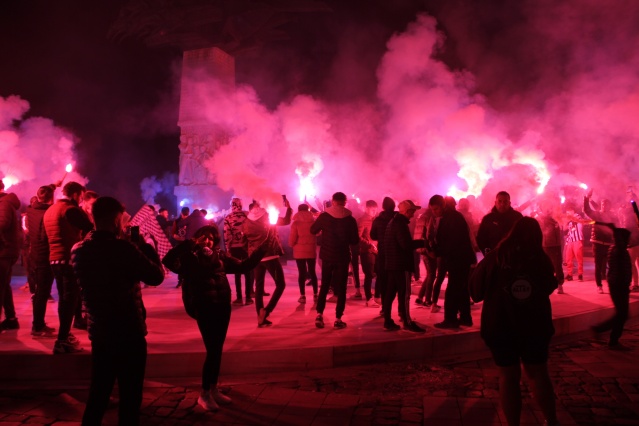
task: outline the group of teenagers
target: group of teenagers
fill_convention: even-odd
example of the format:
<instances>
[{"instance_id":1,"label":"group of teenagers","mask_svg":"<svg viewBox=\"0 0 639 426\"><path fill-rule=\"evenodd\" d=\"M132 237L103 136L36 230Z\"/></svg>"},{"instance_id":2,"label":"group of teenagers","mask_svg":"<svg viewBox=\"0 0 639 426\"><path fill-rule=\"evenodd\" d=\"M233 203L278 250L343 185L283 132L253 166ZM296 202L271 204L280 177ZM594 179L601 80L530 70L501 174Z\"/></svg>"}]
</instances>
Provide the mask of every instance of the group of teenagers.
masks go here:
<instances>
[{"instance_id":1,"label":"group of teenagers","mask_svg":"<svg viewBox=\"0 0 639 426\"><path fill-rule=\"evenodd\" d=\"M377 304L370 286L375 275L386 331L401 328L392 319L392 305L397 296L400 319L405 330L420 333L426 331L411 318L409 310L411 279L416 269L415 249L433 260L433 285L420 294L421 303L433 302L432 291L438 278L448 277L444 306L444 320L436 328L471 326L470 301L483 302L480 331L500 371L500 395L508 424L518 424L521 402L519 386L521 362L532 383L533 393L550 424L556 421L553 391L547 368L549 342L554 332L549 295L559 286L553 264L543 249L543 234L538 221L515 212L510 205L510 196L505 192L498 193L493 210L482 220L476 242L464 215L455 208L454 200L438 195L431 196L421 227L412 232L408 224L421 207L407 199L397 204L387 196L378 215L375 201L367 201L365 215L358 221L346 207L347 197L343 192L334 193L329 206L319 213L306 204L301 204L295 217L287 200L285 215L271 225L267 211L254 201L244 219L225 239L228 251L220 250L221 236L218 227L210 223L198 229L192 237L180 242L161 259L152 245L123 233L124 207L115 197L99 197L91 202L90 217L79 205L87 189L73 181L63 187L63 197L54 203L48 197L54 188L45 189L49 206L42 219L48 239L68 239L53 265L58 265L55 276L60 296L60 330L55 344L61 347L56 353L72 352L79 346L68 335L80 288L86 308L92 351L92 379L82 424L100 424L116 378L120 389L119 417L122 424L138 424L146 357L146 315L139 283L155 286L163 282L166 269L178 274L182 282L182 297L187 314L195 319L206 349L199 405L212 412L232 400L218 389L222 352L231 317L232 296L227 274L254 274L257 321L259 327L270 326L269 316L285 289L284 274L279 258L284 253L276 227L291 224L290 242L299 270L300 295L305 296L306 278L310 277L316 303L315 327L323 328L326 299L330 288L337 298L334 329L342 329L352 246L358 245L365 276L364 287L367 304ZM609 286L630 276L626 231L615 228L608 269ZM318 293L314 269L316 236L320 237L321 283ZM266 271L274 278L275 290L266 307L263 301ZM485 258L477 264L475 247L482 245ZM4 212L3 198L8 195L0 191L0 218ZM241 211L241 200L233 199L233 211ZM242 239L246 239L246 254L237 250ZM47 216L53 225L54 234L46 229ZM78 218L82 217L92 223L90 227ZM618 320L605 327L618 327Z\"/></svg>"}]
</instances>

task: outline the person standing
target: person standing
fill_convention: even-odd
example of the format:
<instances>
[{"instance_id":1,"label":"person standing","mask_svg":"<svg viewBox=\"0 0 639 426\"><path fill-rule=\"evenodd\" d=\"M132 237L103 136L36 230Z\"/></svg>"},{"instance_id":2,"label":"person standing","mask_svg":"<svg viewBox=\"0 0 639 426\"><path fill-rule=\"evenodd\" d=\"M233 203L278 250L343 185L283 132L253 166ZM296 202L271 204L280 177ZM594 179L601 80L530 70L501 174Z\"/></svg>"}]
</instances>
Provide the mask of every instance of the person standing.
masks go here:
<instances>
[{"instance_id":1,"label":"person standing","mask_svg":"<svg viewBox=\"0 0 639 426\"><path fill-rule=\"evenodd\" d=\"M139 418L147 353L146 333L146 312L142 299L140 283L156 286L163 282L164 271L154 247L142 241L128 241L118 238L124 208L118 200L110 197L99 197L93 205L93 213L96 229L90 232L84 240L76 244L71 251L71 265L81 287L88 314L88 333L91 344L92 373L88 399L82 421L82 425L100 425L109 402L109 397L117 378L119 391L119 424L139 425Z\"/></svg>"},{"instance_id":2,"label":"person standing","mask_svg":"<svg viewBox=\"0 0 639 426\"><path fill-rule=\"evenodd\" d=\"M513 227L515 222L522 218L522 214L511 207L511 201L509 193L505 191L501 191L496 195L495 204L490 213L483 217L479 227L476 240L477 244L484 255L495 248L500 241L504 238Z\"/></svg>"},{"instance_id":3,"label":"person standing","mask_svg":"<svg viewBox=\"0 0 639 426\"><path fill-rule=\"evenodd\" d=\"M22 241L18 210L21 204L17 196L13 193L5 193L3 181L0 178L0 316L3 308L5 312L5 320L0 323L0 333L4 330L19 329L19 324L16 314L11 286L12 269L14 265L19 257Z\"/></svg>"},{"instance_id":4,"label":"person standing","mask_svg":"<svg viewBox=\"0 0 639 426\"><path fill-rule=\"evenodd\" d=\"M359 250L362 268L364 275L364 282L363 284L367 307L380 308L380 303L373 298L372 283L375 273L375 269L377 253L377 248L376 243L372 240L370 235L373 222L377 214L378 206L374 200L367 200L365 206L365 213L357 220L358 228L358 232L360 239L359 246Z\"/></svg>"},{"instance_id":5,"label":"person standing","mask_svg":"<svg viewBox=\"0 0 639 426\"><path fill-rule=\"evenodd\" d=\"M249 258L263 243L267 247L265 255L254 269L255 283L255 303L258 319L258 327L264 327L273 324L267 318L275 308L284 291L286 285L283 269L279 259L284 252L280 242L276 227L289 225L291 221L292 210L287 199L285 203L286 213L284 217L279 217L274 225L270 225L267 211L256 203L253 203L246 220L243 225L243 231L248 241ZM267 305L264 306L263 298L265 294L264 290L265 278L267 270L271 276L276 287Z\"/></svg>"},{"instance_id":6,"label":"person standing","mask_svg":"<svg viewBox=\"0 0 639 426\"><path fill-rule=\"evenodd\" d=\"M315 219L314 215L310 212L308 204L299 204L298 211L293 217L289 239L289 244L292 248L298 271L298 282L300 293L299 303L306 303L305 287L306 279L310 277L310 283L313 290L313 300L316 301L318 297L318 281L316 271L316 255L317 237L309 231Z\"/></svg>"},{"instance_id":7,"label":"person standing","mask_svg":"<svg viewBox=\"0 0 639 426\"><path fill-rule=\"evenodd\" d=\"M77 339L70 332L71 326L74 319L82 322L81 309L79 313L77 307L81 307L80 298L80 288L74 271L70 263L71 249L87 233L93 228L93 224L84 211L80 208L79 203L85 191L85 186L73 181L65 184L62 191L65 198L60 199L45 212L43 220L45 230L49 244L49 259L56 283L59 296L58 306L59 326L58 335L53 350L54 354L74 353L82 350Z\"/></svg>"},{"instance_id":8,"label":"person standing","mask_svg":"<svg viewBox=\"0 0 639 426\"><path fill-rule=\"evenodd\" d=\"M347 325L342 319L346 301L346 287L348 276L348 270L350 262L350 246L359 243L357 223L350 211L345 207L347 199L345 194L337 191L332 197L332 205L321 213L311 227L310 232L315 235L321 233L320 259L322 260L322 277L317 306L317 313L315 324L317 328L324 328L323 316L329 287L333 285L334 293L337 297L336 312L336 318L334 324L334 329L344 329Z\"/></svg>"},{"instance_id":9,"label":"person standing","mask_svg":"<svg viewBox=\"0 0 639 426\"><path fill-rule=\"evenodd\" d=\"M404 200L398 204L398 211L388 225L385 231L384 241L385 247L385 268L388 280L385 294L383 300L384 330L396 330L400 328L391 318L392 305L396 294L398 298L399 311L402 318L404 330L421 333L426 331L411 319L410 310L411 280L415 268L414 253L416 249L424 247L424 240L413 240L409 226L409 222L421 207L416 205L410 200Z\"/></svg>"},{"instance_id":10,"label":"person standing","mask_svg":"<svg viewBox=\"0 0 639 426\"><path fill-rule=\"evenodd\" d=\"M562 261L562 236L561 228L557 220L553 216L553 204L549 201L545 201L540 204L540 213L536 216L542 230L543 237L542 246L545 252L552 261L558 285L558 294L563 294L563 289L564 277Z\"/></svg>"},{"instance_id":11,"label":"person standing","mask_svg":"<svg viewBox=\"0 0 639 426\"><path fill-rule=\"evenodd\" d=\"M371 240L376 241L378 252L375 265L375 270L377 275L375 289L375 297L382 298L385 293L387 284L387 277L385 269L385 247L384 240L386 227L395 214L395 201L389 197L384 197L382 204L382 212L373 220L370 233Z\"/></svg>"},{"instance_id":12,"label":"person standing","mask_svg":"<svg viewBox=\"0 0 639 426\"><path fill-rule=\"evenodd\" d=\"M243 209L241 198L233 198L231 201L231 213L224 218L223 224L225 245L228 252L232 257L242 260L248 258L248 241L243 232L243 225L247 217L246 213ZM253 303L252 296L254 279L252 269L242 274L236 272L235 277L236 299L232 304L243 305L241 278L244 274L245 286L245 301L247 306Z\"/></svg>"},{"instance_id":13,"label":"person standing","mask_svg":"<svg viewBox=\"0 0 639 426\"><path fill-rule=\"evenodd\" d=\"M596 286L599 294L603 294L603 289L602 282L606 275L608 252L614 241L612 232L609 227L601 224L608 223L617 224L616 216L611 210L611 202L607 199L603 199L600 204L600 211L594 211L590 205L593 190L591 189L584 198L583 208L586 216L599 223L595 223L592 227L591 237L590 241L592 242L595 267L594 269Z\"/></svg>"},{"instance_id":14,"label":"person standing","mask_svg":"<svg viewBox=\"0 0 639 426\"><path fill-rule=\"evenodd\" d=\"M476 266L470 282L471 296L475 302L483 301L480 335L490 350L499 372L499 391L501 404L508 425L520 425L521 405L521 363L531 383L531 391L548 424L557 424L555 401L553 386L548 370L548 351L550 340L554 332L550 296L557 287L553 266L542 246L542 232L538 222L531 217L524 217L515 224L510 234Z\"/></svg>"},{"instance_id":15,"label":"person standing","mask_svg":"<svg viewBox=\"0 0 639 426\"><path fill-rule=\"evenodd\" d=\"M578 281L583 281L583 273L584 269L583 264L583 224L589 222L575 212L574 206L568 206L564 220L566 230L565 243L565 250L566 270L565 281L572 281L573 277L572 273L574 260L577 260L577 275ZM562 292L564 288L560 288Z\"/></svg>"}]
</instances>

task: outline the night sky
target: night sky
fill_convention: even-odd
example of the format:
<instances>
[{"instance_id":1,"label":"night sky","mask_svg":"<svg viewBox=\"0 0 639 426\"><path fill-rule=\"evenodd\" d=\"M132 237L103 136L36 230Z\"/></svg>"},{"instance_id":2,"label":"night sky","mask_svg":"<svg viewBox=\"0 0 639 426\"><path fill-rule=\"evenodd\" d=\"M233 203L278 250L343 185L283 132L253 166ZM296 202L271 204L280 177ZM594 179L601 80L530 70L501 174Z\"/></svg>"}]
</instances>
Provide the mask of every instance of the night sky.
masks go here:
<instances>
[{"instance_id":1,"label":"night sky","mask_svg":"<svg viewBox=\"0 0 639 426\"><path fill-rule=\"evenodd\" d=\"M631 0L603 6L599 1L539 1L459 0L441 1L328 0L333 12L303 15L283 27L291 38L236 56L237 82L251 85L266 108L273 109L303 93L333 105L374 100L378 95L378 67L390 37L405 30L421 11L435 17L442 40L434 55L452 75L467 73L468 89L465 95L482 106L499 125L500 131L514 141L527 140L531 129L541 136L534 142L545 152L555 174L578 173L599 183L612 169L598 163L606 163L622 175L614 180L615 185L637 171L632 147L639 132L635 125L638 85L636 47L639 36L639 7ZM3 60L0 70L0 96L17 95L31 103L26 117L43 116L74 134L78 172L89 179L88 188L122 199L134 211L142 204L139 186L143 178L177 173L179 152L177 118L181 50L171 46L148 48L139 39L112 40L106 36L124 1L97 2L91 1L0 1L0 50ZM155 201L171 209L175 199L160 198ZM574 147L578 142L590 147L587 153ZM610 154L616 156L608 161L600 161Z\"/></svg>"}]
</instances>

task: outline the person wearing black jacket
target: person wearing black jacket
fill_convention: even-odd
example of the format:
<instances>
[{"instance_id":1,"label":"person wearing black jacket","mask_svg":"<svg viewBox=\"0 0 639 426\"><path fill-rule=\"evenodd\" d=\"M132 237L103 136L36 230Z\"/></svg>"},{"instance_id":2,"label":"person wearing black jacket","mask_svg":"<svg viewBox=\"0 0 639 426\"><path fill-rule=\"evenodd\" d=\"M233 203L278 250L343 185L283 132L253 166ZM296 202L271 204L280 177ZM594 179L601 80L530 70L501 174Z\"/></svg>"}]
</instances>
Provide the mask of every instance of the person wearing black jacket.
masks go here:
<instances>
[{"instance_id":1,"label":"person wearing black jacket","mask_svg":"<svg viewBox=\"0 0 639 426\"><path fill-rule=\"evenodd\" d=\"M329 287L333 285L334 293L337 297L335 328L342 329L346 327L346 323L342 321L346 300L346 287L348 276L348 270L350 262L350 245L358 244L359 240L357 222L353 217L350 210L346 209L346 194L338 192L332 195L332 205L319 215L311 227L310 232L315 235L322 233L320 252L319 256L322 261L322 276L317 305L317 316L315 322L316 327L324 328L323 314Z\"/></svg>"},{"instance_id":2,"label":"person wearing black jacket","mask_svg":"<svg viewBox=\"0 0 639 426\"><path fill-rule=\"evenodd\" d=\"M174 273L180 273L184 280L182 287L183 301L188 314L196 319L207 353L202 372L202 391L197 403L209 412L219 410L218 404L228 404L232 400L220 392L217 386L221 363L223 346L227 333L231 315L231 289L226 274L248 273L257 265L266 253L269 243L268 237L244 260L233 258L219 248L221 237L217 226L205 226L197 231L192 239L187 240L170 250L161 262Z\"/></svg>"},{"instance_id":3,"label":"person wearing black jacket","mask_svg":"<svg viewBox=\"0 0 639 426\"><path fill-rule=\"evenodd\" d=\"M383 301L384 323L384 330L396 330L400 328L391 318L392 305L397 293L400 314L404 324L403 328L408 331L420 333L426 331L415 323L410 316L411 277L416 267L413 252L418 248L422 248L426 245L424 240L413 240L409 227L409 221L421 207L416 205L410 200L404 200L398 204L398 211L389 223L385 231L384 241L385 253L385 268L388 280Z\"/></svg>"},{"instance_id":4,"label":"person wearing black jacket","mask_svg":"<svg viewBox=\"0 0 639 426\"><path fill-rule=\"evenodd\" d=\"M584 198L583 206L583 210L586 216L597 222L592 226L591 239L593 249L595 281L598 293L603 294L602 280L606 277L606 270L608 259L608 252L610 248L614 243L613 233L610 228L601 224L610 223L617 225L617 217L611 210L611 202L607 199L603 199L600 204L600 211L593 210L591 205L592 188Z\"/></svg>"},{"instance_id":5,"label":"person wearing black jacket","mask_svg":"<svg viewBox=\"0 0 639 426\"><path fill-rule=\"evenodd\" d=\"M505 191L501 191L496 195L495 204L490 213L483 217L479 227L476 240L479 247L485 256L489 251L494 249L497 245L508 233L513 227L515 222L522 218L522 214L511 207L511 202L509 193Z\"/></svg>"},{"instance_id":6,"label":"person wearing black jacket","mask_svg":"<svg viewBox=\"0 0 639 426\"><path fill-rule=\"evenodd\" d=\"M393 199L389 197L384 197L382 204L382 212L373 220L370 232L370 236L371 240L376 241L378 250L375 266L376 277L375 294L375 298L383 298L386 291L387 281L387 276L385 268L385 246L384 242L385 232L388 224L395 215L395 203Z\"/></svg>"},{"instance_id":7,"label":"person wearing black jacket","mask_svg":"<svg viewBox=\"0 0 639 426\"><path fill-rule=\"evenodd\" d=\"M90 232L85 239L76 244L71 251L71 265L83 290L82 295L86 305L88 317L88 333L92 348L92 371L89 395L82 421L83 425L100 425L115 381L118 380L119 394L119 424L138 425L147 353L146 333L146 311L142 300L140 282L155 286L161 284L164 278L164 272L158 256L153 247L143 241L131 242L119 238L120 224L124 208L118 200L110 197L100 197L94 202L93 211L96 230Z\"/></svg>"}]
</instances>

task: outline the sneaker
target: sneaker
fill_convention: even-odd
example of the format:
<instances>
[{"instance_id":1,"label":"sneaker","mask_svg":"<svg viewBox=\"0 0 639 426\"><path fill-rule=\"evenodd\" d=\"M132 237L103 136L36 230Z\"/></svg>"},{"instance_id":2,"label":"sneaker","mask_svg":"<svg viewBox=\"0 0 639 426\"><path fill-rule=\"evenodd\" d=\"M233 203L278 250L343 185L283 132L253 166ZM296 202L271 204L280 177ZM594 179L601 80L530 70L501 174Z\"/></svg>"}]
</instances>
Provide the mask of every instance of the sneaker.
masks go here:
<instances>
[{"instance_id":1,"label":"sneaker","mask_svg":"<svg viewBox=\"0 0 639 426\"><path fill-rule=\"evenodd\" d=\"M210 390L210 395L213 399L214 401L220 405L227 405L232 403L232 399L229 397L220 392L218 388L215 388Z\"/></svg>"},{"instance_id":2,"label":"sneaker","mask_svg":"<svg viewBox=\"0 0 639 426\"><path fill-rule=\"evenodd\" d=\"M603 288L602 286L598 286L597 291L599 294L603 294L604 293Z\"/></svg>"},{"instance_id":3,"label":"sneaker","mask_svg":"<svg viewBox=\"0 0 639 426\"><path fill-rule=\"evenodd\" d=\"M432 302L430 301L424 301L424 306L426 307L430 307L432 306Z\"/></svg>"},{"instance_id":4,"label":"sneaker","mask_svg":"<svg viewBox=\"0 0 639 426\"><path fill-rule=\"evenodd\" d=\"M324 328L323 314L318 314L315 320L315 326L318 328Z\"/></svg>"},{"instance_id":5,"label":"sneaker","mask_svg":"<svg viewBox=\"0 0 639 426\"><path fill-rule=\"evenodd\" d=\"M76 318L73 323L73 328L83 330L87 330L87 322L86 318L82 317L78 318Z\"/></svg>"},{"instance_id":6,"label":"sneaker","mask_svg":"<svg viewBox=\"0 0 639 426\"><path fill-rule=\"evenodd\" d=\"M263 325L268 315L267 311L263 308L261 308L258 315L258 326L259 326Z\"/></svg>"},{"instance_id":7,"label":"sneaker","mask_svg":"<svg viewBox=\"0 0 639 426\"><path fill-rule=\"evenodd\" d=\"M298 299L298 303L302 304L306 303L306 297L307 296L303 295Z\"/></svg>"},{"instance_id":8,"label":"sneaker","mask_svg":"<svg viewBox=\"0 0 639 426\"><path fill-rule=\"evenodd\" d=\"M470 320L459 320L459 325L466 327L471 327L473 326L473 322L472 319Z\"/></svg>"},{"instance_id":9,"label":"sneaker","mask_svg":"<svg viewBox=\"0 0 639 426\"><path fill-rule=\"evenodd\" d=\"M435 304L433 304L431 308L431 312L434 313L440 312L441 308L439 305Z\"/></svg>"},{"instance_id":10,"label":"sneaker","mask_svg":"<svg viewBox=\"0 0 639 426\"><path fill-rule=\"evenodd\" d=\"M566 281L572 281L573 279L572 275L567 275L565 278Z\"/></svg>"},{"instance_id":11,"label":"sneaker","mask_svg":"<svg viewBox=\"0 0 639 426\"><path fill-rule=\"evenodd\" d=\"M401 329L401 327L392 320L388 321L390 322L384 322L384 327L383 325L384 330L389 331L396 331Z\"/></svg>"},{"instance_id":12,"label":"sneaker","mask_svg":"<svg viewBox=\"0 0 639 426\"><path fill-rule=\"evenodd\" d=\"M426 331L425 329L417 325L415 322L411 321L410 323L404 325L403 329L407 331L418 333L425 333Z\"/></svg>"},{"instance_id":13,"label":"sneaker","mask_svg":"<svg viewBox=\"0 0 639 426\"><path fill-rule=\"evenodd\" d=\"M245 305L250 305L254 303L253 299L249 297L247 297L245 303Z\"/></svg>"},{"instance_id":14,"label":"sneaker","mask_svg":"<svg viewBox=\"0 0 639 426\"><path fill-rule=\"evenodd\" d=\"M337 296L334 295L327 299L328 304L329 303L336 303L338 299Z\"/></svg>"},{"instance_id":15,"label":"sneaker","mask_svg":"<svg viewBox=\"0 0 639 426\"><path fill-rule=\"evenodd\" d=\"M347 324L343 321L340 319L336 319L334 323L334 328L337 329L342 329L346 328Z\"/></svg>"},{"instance_id":16,"label":"sneaker","mask_svg":"<svg viewBox=\"0 0 639 426\"><path fill-rule=\"evenodd\" d=\"M265 320L260 324L258 324L258 328L263 328L268 327L272 325L272 322L267 319L263 319Z\"/></svg>"},{"instance_id":17,"label":"sneaker","mask_svg":"<svg viewBox=\"0 0 639 426\"><path fill-rule=\"evenodd\" d=\"M418 298L416 299L415 300L415 304L422 306L424 305L424 303L422 299Z\"/></svg>"},{"instance_id":18,"label":"sneaker","mask_svg":"<svg viewBox=\"0 0 639 426\"><path fill-rule=\"evenodd\" d=\"M46 326L46 323L44 326L36 329L37 328L32 328L31 335L35 338L54 338L56 337L55 332L55 328Z\"/></svg>"},{"instance_id":19,"label":"sneaker","mask_svg":"<svg viewBox=\"0 0 639 426\"><path fill-rule=\"evenodd\" d=\"M219 405L215 401L211 395L209 391L203 391L198 398L198 403L204 410L209 411L219 411Z\"/></svg>"},{"instance_id":20,"label":"sneaker","mask_svg":"<svg viewBox=\"0 0 639 426\"><path fill-rule=\"evenodd\" d=\"M564 294L563 285L559 284L558 286L557 293L558 294Z\"/></svg>"},{"instance_id":21,"label":"sneaker","mask_svg":"<svg viewBox=\"0 0 639 426\"><path fill-rule=\"evenodd\" d=\"M271 295L270 293L266 292L264 292L263 295L265 297L267 297Z\"/></svg>"},{"instance_id":22,"label":"sneaker","mask_svg":"<svg viewBox=\"0 0 639 426\"><path fill-rule=\"evenodd\" d=\"M434 327L441 329L455 329L459 328L459 324L458 322L448 321L442 321L444 322L436 323L435 322Z\"/></svg>"},{"instance_id":23,"label":"sneaker","mask_svg":"<svg viewBox=\"0 0 639 426\"><path fill-rule=\"evenodd\" d=\"M380 306L374 299L373 297L366 302L366 306L368 307L375 308L381 307Z\"/></svg>"},{"instance_id":24,"label":"sneaker","mask_svg":"<svg viewBox=\"0 0 639 426\"><path fill-rule=\"evenodd\" d=\"M583 275L578 275L578 281L583 282Z\"/></svg>"},{"instance_id":25,"label":"sneaker","mask_svg":"<svg viewBox=\"0 0 639 426\"><path fill-rule=\"evenodd\" d=\"M232 303L232 304L237 305L243 305L243 300L240 298L235 299Z\"/></svg>"},{"instance_id":26,"label":"sneaker","mask_svg":"<svg viewBox=\"0 0 639 426\"><path fill-rule=\"evenodd\" d=\"M0 329L5 330L16 330L20 328L19 323L17 318L6 318L5 320L0 323Z\"/></svg>"},{"instance_id":27,"label":"sneaker","mask_svg":"<svg viewBox=\"0 0 639 426\"><path fill-rule=\"evenodd\" d=\"M362 299L362 295L360 291L358 289L355 294L351 297L354 299L362 300L360 299Z\"/></svg>"},{"instance_id":28,"label":"sneaker","mask_svg":"<svg viewBox=\"0 0 639 426\"><path fill-rule=\"evenodd\" d=\"M76 336L71 333L69 333L67 340L68 341L72 344L77 347L80 345L80 341L79 340Z\"/></svg>"},{"instance_id":29,"label":"sneaker","mask_svg":"<svg viewBox=\"0 0 639 426\"><path fill-rule=\"evenodd\" d=\"M56 340L53 349L53 354L61 354L78 353L83 351L83 348L79 347L80 346L75 345L68 340L60 341L62 340Z\"/></svg>"}]
</instances>

